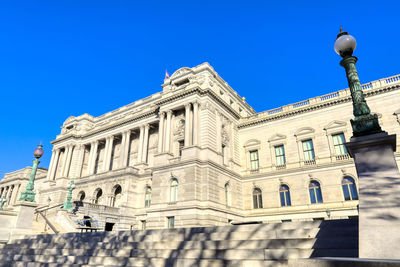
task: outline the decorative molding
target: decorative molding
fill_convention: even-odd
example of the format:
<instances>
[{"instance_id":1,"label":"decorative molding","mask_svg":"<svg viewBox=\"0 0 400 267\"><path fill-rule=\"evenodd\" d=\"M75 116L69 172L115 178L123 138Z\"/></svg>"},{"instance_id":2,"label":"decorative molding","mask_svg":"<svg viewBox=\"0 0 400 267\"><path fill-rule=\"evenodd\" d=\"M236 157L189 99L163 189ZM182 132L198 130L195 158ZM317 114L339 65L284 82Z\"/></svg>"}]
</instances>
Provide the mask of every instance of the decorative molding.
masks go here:
<instances>
[{"instance_id":1,"label":"decorative molding","mask_svg":"<svg viewBox=\"0 0 400 267\"><path fill-rule=\"evenodd\" d=\"M316 131L313 128L309 127L303 127L299 129L295 132L294 136L296 137L305 135L310 134L312 134Z\"/></svg>"},{"instance_id":2,"label":"decorative molding","mask_svg":"<svg viewBox=\"0 0 400 267\"><path fill-rule=\"evenodd\" d=\"M284 140L288 137L285 135L279 134L275 134L271 136L268 140L268 142L272 142L277 141Z\"/></svg>"}]
</instances>

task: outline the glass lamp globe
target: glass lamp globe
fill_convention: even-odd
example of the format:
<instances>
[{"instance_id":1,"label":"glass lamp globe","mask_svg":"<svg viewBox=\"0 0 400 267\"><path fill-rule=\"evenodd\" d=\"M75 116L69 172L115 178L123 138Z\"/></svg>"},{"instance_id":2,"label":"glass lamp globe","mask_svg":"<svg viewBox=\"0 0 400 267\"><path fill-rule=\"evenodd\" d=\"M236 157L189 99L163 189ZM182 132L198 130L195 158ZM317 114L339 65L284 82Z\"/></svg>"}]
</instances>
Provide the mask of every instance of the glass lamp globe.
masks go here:
<instances>
[{"instance_id":1,"label":"glass lamp globe","mask_svg":"<svg viewBox=\"0 0 400 267\"><path fill-rule=\"evenodd\" d=\"M335 52L339 55L343 57L352 55L356 47L356 41L354 37L350 35L346 32L341 31L338 35L334 45Z\"/></svg>"},{"instance_id":2,"label":"glass lamp globe","mask_svg":"<svg viewBox=\"0 0 400 267\"><path fill-rule=\"evenodd\" d=\"M43 147L41 144L38 146L39 147L35 149L33 153L35 158L38 159L44 154L44 152L42 148Z\"/></svg>"}]
</instances>

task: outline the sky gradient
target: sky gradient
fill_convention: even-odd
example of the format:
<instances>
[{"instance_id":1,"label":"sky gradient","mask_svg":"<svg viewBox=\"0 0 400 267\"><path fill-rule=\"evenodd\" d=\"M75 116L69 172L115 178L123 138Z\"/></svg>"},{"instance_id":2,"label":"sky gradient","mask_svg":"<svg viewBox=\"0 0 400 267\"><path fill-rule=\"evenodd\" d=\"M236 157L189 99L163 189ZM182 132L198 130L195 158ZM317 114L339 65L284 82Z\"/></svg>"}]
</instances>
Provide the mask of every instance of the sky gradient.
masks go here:
<instances>
[{"instance_id":1,"label":"sky gradient","mask_svg":"<svg viewBox=\"0 0 400 267\"><path fill-rule=\"evenodd\" d=\"M0 124L0 140L2 147L0 158L0 180L6 173L32 165L33 151L39 142L43 142L45 153L41 161L40 167L48 167L52 148L50 141L55 139L64 121L71 115L76 116L86 113L97 116L160 91L166 68L171 73L183 66L192 67L208 61L226 82L235 90L258 112L347 88L347 82L343 68L339 66L340 57L332 49L340 25L357 39L356 55L359 59L357 66L362 83L399 74L400 22L399 15L400 3L396 1L293 1L87 1L39 1L2 1L0 11L0 85L2 96Z\"/></svg>"}]
</instances>

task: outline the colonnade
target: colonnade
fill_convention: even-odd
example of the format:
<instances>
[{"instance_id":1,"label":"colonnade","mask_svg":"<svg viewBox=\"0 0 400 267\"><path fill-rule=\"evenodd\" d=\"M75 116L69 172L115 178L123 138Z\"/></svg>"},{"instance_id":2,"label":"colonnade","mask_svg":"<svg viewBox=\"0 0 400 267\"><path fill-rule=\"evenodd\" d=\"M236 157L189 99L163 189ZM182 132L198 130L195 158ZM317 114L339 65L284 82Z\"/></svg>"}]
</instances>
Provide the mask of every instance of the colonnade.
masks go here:
<instances>
[{"instance_id":1,"label":"colonnade","mask_svg":"<svg viewBox=\"0 0 400 267\"><path fill-rule=\"evenodd\" d=\"M22 184L14 184L12 185L8 185L0 188L0 197L3 196L5 196L6 201L5 199L4 205L12 205L16 202L18 198L18 194L20 193L21 185Z\"/></svg>"}]
</instances>

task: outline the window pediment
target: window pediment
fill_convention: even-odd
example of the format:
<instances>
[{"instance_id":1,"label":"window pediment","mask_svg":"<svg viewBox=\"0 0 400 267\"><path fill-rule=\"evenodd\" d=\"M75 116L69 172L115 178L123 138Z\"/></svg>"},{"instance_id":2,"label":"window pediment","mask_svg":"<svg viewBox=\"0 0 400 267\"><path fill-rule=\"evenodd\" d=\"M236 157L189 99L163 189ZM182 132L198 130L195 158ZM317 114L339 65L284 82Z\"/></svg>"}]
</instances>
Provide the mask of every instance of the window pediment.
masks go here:
<instances>
[{"instance_id":1,"label":"window pediment","mask_svg":"<svg viewBox=\"0 0 400 267\"><path fill-rule=\"evenodd\" d=\"M296 137L305 135L310 134L312 134L316 131L313 128L309 127L305 127L301 128L294 133L296 134L294 134Z\"/></svg>"},{"instance_id":2,"label":"window pediment","mask_svg":"<svg viewBox=\"0 0 400 267\"><path fill-rule=\"evenodd\" d=\"M324 127L324 130L332 129L340 127L346 127L347 123L342 121L334 120Z\"/></svg>"},{"instance_id":3,"label":"window pediment","mask_svg":"<svg viewBox=\"0 0 400 267\"><path fill-rule=\"evenodd\" d=\"M279 134L275 134L269 138L268 141L271 142L278 141L286 139L286 135Z\"/></svg>"},{"instance_id":4,"label":"window pediment","mask_svg":"<svg viewBox=\"0 0 400 267\"><path fill-rule=\"evenodd\" d=\"M258 140L256 139L251 139L247 141L244 145L244 147L247 147L258 146L262 143Z\"/></svg>"}]
</instances>

